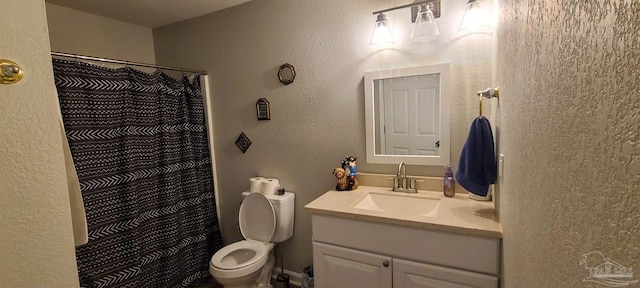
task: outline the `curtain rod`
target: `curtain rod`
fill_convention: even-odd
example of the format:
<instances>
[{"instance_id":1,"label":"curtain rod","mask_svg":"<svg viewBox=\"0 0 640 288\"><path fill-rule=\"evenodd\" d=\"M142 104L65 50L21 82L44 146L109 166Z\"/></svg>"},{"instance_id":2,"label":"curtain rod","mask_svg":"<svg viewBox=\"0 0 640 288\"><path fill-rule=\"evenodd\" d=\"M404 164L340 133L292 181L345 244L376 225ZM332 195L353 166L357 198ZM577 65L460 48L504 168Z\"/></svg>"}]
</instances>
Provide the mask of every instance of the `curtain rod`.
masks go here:
<instances>
[{"instance_id":1,"label":"curtain rod","mask_svg":"<svg viewBox=\"0 0 640 288\"><path fill-rule=\"evenodd\" d=\"M96 57L90 56L59 52L51 51L51 55L54 56L67 57L71 58L87 60L119 64L142 67L153 68L164 70L168 70L185 72L203 75L208 75L207 71L201 70L186 69L182 68L166 66L157 65L144 63L127 61L105 58Z\"/></svg>"}]
</instances>

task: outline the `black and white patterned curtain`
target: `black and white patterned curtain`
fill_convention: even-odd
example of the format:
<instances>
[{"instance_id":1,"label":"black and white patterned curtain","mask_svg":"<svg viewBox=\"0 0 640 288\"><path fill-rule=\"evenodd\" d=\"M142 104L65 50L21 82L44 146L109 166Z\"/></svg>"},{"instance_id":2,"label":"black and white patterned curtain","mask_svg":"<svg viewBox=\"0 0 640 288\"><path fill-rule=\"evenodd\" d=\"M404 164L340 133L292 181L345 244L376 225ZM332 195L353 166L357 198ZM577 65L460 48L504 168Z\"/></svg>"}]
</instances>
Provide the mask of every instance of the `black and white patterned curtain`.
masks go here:
<instances>
[{"instance_id":1,"label":"black and white patterned curtain","mask_svg":"<svg viewBox=\"0 0 640 288\"><path fill-rule=\"evenodd\" d=\"M130 68L111 69L81 62L53 59L54 72L64 124L78 175L87 216L89 239L88 243L76 249L80 287L186 287L194 285L209 277L209 261L214 252L223 247L216 215L210 154L208 148L203 101L198 77L177 80L159 71L149 74Z\"/></svg>"}]
</instances>

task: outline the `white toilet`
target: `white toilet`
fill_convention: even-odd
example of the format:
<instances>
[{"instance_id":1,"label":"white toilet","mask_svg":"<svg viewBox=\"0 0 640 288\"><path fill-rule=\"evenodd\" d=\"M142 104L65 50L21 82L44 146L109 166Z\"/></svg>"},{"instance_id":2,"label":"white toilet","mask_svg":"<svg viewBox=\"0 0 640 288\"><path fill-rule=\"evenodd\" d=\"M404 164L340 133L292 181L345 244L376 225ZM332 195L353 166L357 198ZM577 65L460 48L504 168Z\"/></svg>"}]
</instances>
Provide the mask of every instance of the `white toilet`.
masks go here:
<instances>
[{"instance_id":1,"label":"white toilet","mask_svg":"<svg viewBox=\"0 0 640 288\"><path fill-rule=\"evenodd\" d=\"M273 267L275 262L272 250L275 244L287 240L293 235L294 213L294 193L287 192L283 195L265 195L261 193L244 192L239 214L239 223L241 232L245 239L226 246L215 253L210 262L210 274L221 284L226 288L252 288L273 287L269 284Z\"/></svg>"}]
</instances>

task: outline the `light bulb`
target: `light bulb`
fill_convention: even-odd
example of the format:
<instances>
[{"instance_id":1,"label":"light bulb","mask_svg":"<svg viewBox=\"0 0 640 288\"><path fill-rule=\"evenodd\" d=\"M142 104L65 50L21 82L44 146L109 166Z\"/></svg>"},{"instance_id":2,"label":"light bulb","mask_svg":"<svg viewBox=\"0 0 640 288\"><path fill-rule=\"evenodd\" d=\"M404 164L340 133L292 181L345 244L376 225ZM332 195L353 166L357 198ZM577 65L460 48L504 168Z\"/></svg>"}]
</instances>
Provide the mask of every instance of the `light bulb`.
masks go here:
<instances>
[{"instance_id":1,"label":"light bulb","mask_svg":"<svg viewBox=\"0 0 640 288\"><path fill-rule=\"evenodd\" d=\"M464 15L458 30L460 32L467 32L471 33L480 32L493 32L492 19L492 14L489 5L487 5L486 1L480 0L470 0L466 5Z\"/></svg>"},{"instance_id":2,"label":"light bulb","mask_svg":"<svg viewBox=\"0 0 640 288\"><path fill-rule=\"evenodd\" d=\"M439 37L439 31L434 19L434 16L428 4L422 4L419 9L416 20L413 27L410 38L414 40L429 39L433 39Z\"/></svg>"},{"instance_id":3,"label":"light bulb","mask_svg":"<svg viewBox=\"0 0 640 288\"><path fill-rule=\"evenodd\" d=\"M377 18L371 38L370 45L373 45L387 43L387 44L394 43L394 40L389 24L385 15L381 13L382 14L378 14Z\"/></svg>"}]
</instances>

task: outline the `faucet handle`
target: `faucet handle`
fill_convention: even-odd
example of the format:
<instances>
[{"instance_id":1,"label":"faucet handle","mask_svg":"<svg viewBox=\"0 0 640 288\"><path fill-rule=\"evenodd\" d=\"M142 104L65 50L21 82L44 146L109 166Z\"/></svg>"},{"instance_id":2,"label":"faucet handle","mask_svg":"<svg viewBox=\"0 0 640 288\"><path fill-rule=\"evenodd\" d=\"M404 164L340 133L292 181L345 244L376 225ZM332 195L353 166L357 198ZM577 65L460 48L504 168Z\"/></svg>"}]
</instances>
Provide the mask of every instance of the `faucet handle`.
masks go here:
<instances>
[{"instance_id":1,"label":"faucet handle","mask_svg":"<svg viewBox=\"0 0 640 288\"><path fill-rule=\"evenodd\" d=\"M413 178L407 178L410 186L408 188L412 189L416 189L416 182L419 182L424 183L425 181L426 180L421 180Z\"/></svg>"},{"instance_id":2,"label":"faucet handle","mask_svg":"<svg viewBox=\"0 0 640 288\"><path fill-rule=\"evenodd\" d=\"M400 182L399 177L387 177L384 179L389 180L393 180L393 187L391 188L396 189L394 188L399 188L399 186L398 186Z\"/></svg>"},{"instance_id":3,"label":"faucet handle","mask_svg":"<svg viewBox=\"0 0 640 288\"><path fill-rule=\"evenodd\" d=\"M395 177L391 178L385 178L388 180L393 180L393 188L403 188L401 189L409 188L410 182L409 183L410 178L408 177Z\"/></svg>"}]
</instances>

